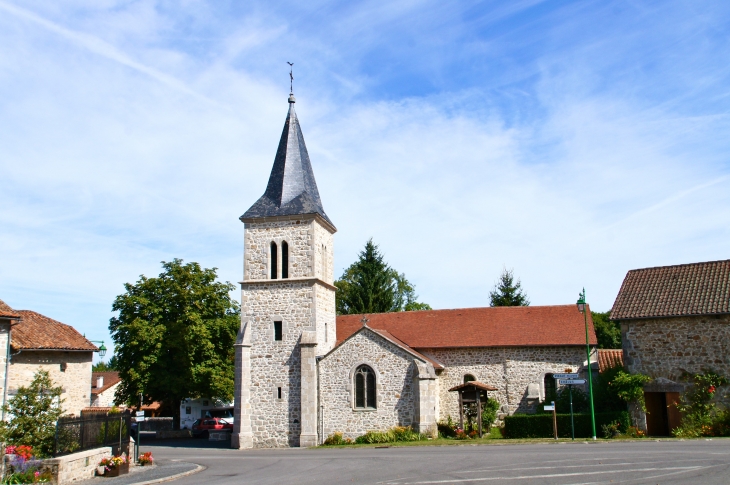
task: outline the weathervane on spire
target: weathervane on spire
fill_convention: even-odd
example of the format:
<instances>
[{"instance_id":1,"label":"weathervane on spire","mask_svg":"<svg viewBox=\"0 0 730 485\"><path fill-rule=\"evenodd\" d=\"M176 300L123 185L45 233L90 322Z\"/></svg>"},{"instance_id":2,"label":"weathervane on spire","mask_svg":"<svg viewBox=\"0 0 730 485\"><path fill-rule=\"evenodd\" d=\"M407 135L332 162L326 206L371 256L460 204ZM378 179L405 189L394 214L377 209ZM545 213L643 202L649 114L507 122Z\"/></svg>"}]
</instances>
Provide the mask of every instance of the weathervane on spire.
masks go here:
<instances>
[{"instance_id":1,"label":"weathervane on spire","mask_svg":"<svg viewBox=\"0 0 730 485\"><path fill-rule=\"evenodd\" d=\"M290 94L293 94L293 63L287 61L287 65L288 63L290 66Z\"/></svg>"}]
</instances>

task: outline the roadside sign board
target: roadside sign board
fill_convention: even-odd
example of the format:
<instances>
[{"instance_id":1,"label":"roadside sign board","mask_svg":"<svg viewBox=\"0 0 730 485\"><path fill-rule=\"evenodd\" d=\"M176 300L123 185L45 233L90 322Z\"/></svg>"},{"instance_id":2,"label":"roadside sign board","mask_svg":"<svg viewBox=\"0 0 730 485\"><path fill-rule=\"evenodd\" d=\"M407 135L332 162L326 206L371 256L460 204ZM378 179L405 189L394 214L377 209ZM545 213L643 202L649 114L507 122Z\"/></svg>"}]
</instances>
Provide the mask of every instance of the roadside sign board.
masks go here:
<instances>
[{"instance_id":1,"label":"roadside sign board","mask_svg":"<svg viewBox=\"0 0 730 485\"><path fill-rule=\"evenodd\" d=\"M143 411L136 411L136 416L144 416L145 414L145 412Z\"/></svg>"},{"instance_id":2,"label":"roadside sign board","mask_svg":"<svg viewBox=\"0 0 730 485\"><path fill-rule=\"evenodd\" d=\"M135 419L136 422L141 422L145 421L145 417L143 416L136 416Z\"/></svg>"},{"instance_id":3,"label":"roadside sign board","mask_svg":"<svg viewBox=\"0 0 730 485\"><path fill-rule=\"evenodd\" d=\"M545 411L553 411L555 410L555 406L553 405L545 405L544 408Z\"/></svg>"},{"instance_id":4,"label":"roadside sign board","mask_svg":"<svg viewBox=\"0 0 730 485\"><path fill-rule=\"evenodd\" d=\"M558 382L561 385L582 385L586 383L586 379L559 379Z\"/></svg>"},{"instance_id":5,"label":"roadside sign board","mask_svg":"<svg viewBox=\"0 0 730 485\"><path fill-rule=\"evenodd\" d=\"M577 373L557 373L553 374L553 379L575 379L579 378L579 374Z\"/></svg>"}]
</instances>

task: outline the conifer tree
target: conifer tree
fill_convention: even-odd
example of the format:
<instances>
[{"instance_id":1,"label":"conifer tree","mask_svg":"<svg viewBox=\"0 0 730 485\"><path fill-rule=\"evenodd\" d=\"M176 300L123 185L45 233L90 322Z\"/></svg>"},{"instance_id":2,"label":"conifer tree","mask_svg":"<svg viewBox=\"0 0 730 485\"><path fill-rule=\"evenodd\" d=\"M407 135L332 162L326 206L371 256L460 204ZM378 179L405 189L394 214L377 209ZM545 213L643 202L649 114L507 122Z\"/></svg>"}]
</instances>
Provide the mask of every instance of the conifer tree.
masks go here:
<instances>
[{"instance_id":1,"label":"conifer tree","mask_svg":"<svg viewBox=\"0 0 730 485\"><path fill-rule=\"evenodd\" d=\"M502 273L494 288L489 294L490 300L490 306L494 307L501 306L529 306L530 303L527 297L523 292L521 287L521 283L519 279L515 282L513 270L508 270L504 268Z\"/></svg>"},{"instance_id":2,"label":"conifer tree","mask_svg":"<svg viewBox=\"0 0 730 485\"><path fill-rule=\"evenodd\" d=\"M62 390L61 386L55 386L47 370L39 370L35 374L31 385L19 387L16 395L10 398L5 408L6 413L12 418L8 421L0 422L0 439L7 444L31 446L38 456L44 457L53 455L56 426L56 422L63 413L61 396Z\"/></svg>"},{"instance_id":3,"label":"conifer tree","mask_svg":"<svg viewBox=\"0 0 730 485\"><path fill-rule=\"evenodd\" d=\"M414 286L406 278L404 274L399 273L388 265L371 238L360 253L357 261L345 270L341 278L334 282L338 289L336 296L336 308L338 314L379 313L431 309L427 304L418 302Z\"/></svg>"}]
</instances>

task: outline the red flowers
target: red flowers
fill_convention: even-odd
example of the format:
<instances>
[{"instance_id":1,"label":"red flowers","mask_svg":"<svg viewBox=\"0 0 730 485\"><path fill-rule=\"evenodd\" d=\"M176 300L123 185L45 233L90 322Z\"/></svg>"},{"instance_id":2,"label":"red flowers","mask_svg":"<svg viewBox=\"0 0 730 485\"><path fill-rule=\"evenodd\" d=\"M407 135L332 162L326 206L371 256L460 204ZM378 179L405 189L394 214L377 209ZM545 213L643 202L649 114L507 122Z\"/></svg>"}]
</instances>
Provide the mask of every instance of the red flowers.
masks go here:
<instances>
[{"instance_id":1,"label":"red flowers","mask_svg":"<svg viewBox=\"0 0 730 485\"><path fill-rule=\"evenodd\" d=\"M710 394L714 393L716 389L714 385L713 387L712 384L708 389L708 391Z\"/></svg>"}]
</instances>

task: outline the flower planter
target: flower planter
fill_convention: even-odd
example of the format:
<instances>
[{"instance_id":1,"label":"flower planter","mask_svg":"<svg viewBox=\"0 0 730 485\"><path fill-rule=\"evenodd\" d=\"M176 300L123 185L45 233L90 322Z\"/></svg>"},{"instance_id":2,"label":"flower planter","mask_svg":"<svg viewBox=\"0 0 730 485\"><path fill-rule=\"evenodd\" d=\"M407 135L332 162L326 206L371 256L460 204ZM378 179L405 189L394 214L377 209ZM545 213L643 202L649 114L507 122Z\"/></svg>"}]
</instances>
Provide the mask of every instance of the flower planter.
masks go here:
<instances>
[{"instance_id":1,"label":"flower planter","mask_svg":"<svg viewBox=\"0 0 730 485\"><path fill-rule=\"evenodd\" d=\"M103 476L105 473L105 467L103 466L97 466L96 472L98 476Z\"/></svg>"}]
</instances>

